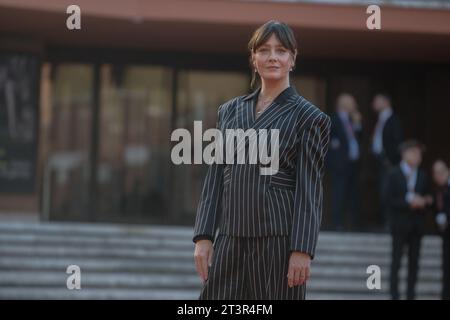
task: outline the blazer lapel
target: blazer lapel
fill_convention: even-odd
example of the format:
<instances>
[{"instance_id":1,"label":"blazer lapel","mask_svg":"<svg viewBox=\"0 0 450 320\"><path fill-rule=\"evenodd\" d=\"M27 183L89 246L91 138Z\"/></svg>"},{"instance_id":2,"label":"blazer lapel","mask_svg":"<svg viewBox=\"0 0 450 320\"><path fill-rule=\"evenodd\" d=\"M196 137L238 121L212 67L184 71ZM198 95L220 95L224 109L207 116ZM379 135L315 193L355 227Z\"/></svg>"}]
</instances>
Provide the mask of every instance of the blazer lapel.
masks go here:
<instances>
[{"instance_id":1,"label":"blazer lapel","mask_svg":"<svg viewBox=\"0 0 450 320\"><path fill-rule=\"evenodd\" d=\"M256 118L255 111L256 113L256 101L261 89L259 88L249 95L243 98L236 116L237 118L237 129L242 129L245 131L249 129L254 129L255 131L249 137L249 138L239 142L235 150L235 154L239 151L248 146L249 140L255 138L258 134L258 130L263 129L268 129L273 122L283 115L291 111L296 104L297 100L296 97L297 91L291 86L290 86L279 94L275 100L266 108L260 116Z\"/></svg>"},{"instance_id":2,"label":"blazer lapel","mask_svg":"<svg viewBox=\"0 0 450 320\"><path fill-rule=\"evenodd\" d=\"M243 99L239 105L236 115L236 128L239 128L245 130L249 129L253 125L254 121L254 113L253 111L255 107L255 103L256 97L259 95L260 89L259 87L255 92L243 98Z\"/></svg>"},{"instance_id":3,"label":"blazer lapel","mask_svg":"<svg viewBox=\"0 0 450 320\"><path fill-rule=\"evenodd\" d=\"M289 99L284 100L282 105L279 101L275 101L263 111L261 115L254 121L253 127L255 130L269 128L271 124L283 115L291 111L291 110L296 103L296 99L291 99L287 98Z\"/></svg>"}]
</instances>

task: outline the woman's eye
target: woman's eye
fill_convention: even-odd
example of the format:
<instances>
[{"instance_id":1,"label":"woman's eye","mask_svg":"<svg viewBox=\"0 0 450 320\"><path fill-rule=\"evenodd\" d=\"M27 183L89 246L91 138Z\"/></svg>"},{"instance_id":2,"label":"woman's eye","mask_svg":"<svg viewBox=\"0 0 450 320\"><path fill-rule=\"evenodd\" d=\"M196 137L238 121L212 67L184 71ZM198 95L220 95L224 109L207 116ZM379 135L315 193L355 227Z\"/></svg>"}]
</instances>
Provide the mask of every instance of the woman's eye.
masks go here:
<instances>
[{"instance_id":1,"label":"woman's eye","mask_svg":"<svg viewBox=\"0 0 450 320\"><path fill-rule=\"evenodd\" d=\"M256 50L258 51L257 52L264 54L266 54L272 50L268 48L260 48ZM287 51L287 49L283 48L276 48L275 51L277 54L285 54Z\"/></svg>"}]
</instances>

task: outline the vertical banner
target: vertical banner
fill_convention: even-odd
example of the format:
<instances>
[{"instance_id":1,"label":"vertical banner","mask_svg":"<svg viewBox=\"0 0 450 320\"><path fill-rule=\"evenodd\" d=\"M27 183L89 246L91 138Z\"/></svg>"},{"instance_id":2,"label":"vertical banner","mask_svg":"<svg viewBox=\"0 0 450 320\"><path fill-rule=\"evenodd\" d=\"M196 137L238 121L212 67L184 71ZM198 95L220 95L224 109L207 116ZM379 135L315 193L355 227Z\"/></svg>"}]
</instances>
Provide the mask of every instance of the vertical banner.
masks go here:
<instances>
[{"instance_id":1,"label":"vertical banner","mask_svg":"<svg viewBox=\"0 0 450 320\"><path fill-rule=\"evenodd\" d=\"M12 54L0 53L0 192L30 193L34 192L36 173L38 128L38 107L39 61L37 57L24 54Z\"/></svg>"}]
</instances>

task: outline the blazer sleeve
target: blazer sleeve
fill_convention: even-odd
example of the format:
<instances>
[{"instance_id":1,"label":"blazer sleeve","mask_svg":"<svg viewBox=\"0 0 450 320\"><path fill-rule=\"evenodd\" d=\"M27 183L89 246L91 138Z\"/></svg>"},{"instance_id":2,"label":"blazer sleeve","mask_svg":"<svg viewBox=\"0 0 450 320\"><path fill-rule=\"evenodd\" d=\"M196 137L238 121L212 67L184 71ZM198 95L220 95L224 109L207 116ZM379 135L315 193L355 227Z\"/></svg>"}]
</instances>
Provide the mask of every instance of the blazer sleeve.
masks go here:
<instances>
[{"instance_id":1,"label":"blazer sleeve","mask_svg":"<svg viewBox=\"0 0 450 320\"><path fill-rule=\"evenodd\" d=\"M214 240L215 231L216 231L220 217L221 209L222 204L221 204L223 189L223 170L224 164L218 164L214 162L214 163L208 165L206 176L203 185L200 200L197 208L194 232L193 242L204 239ZM223 105L221 105L218 110L216 128L219 129L220 127L222 116L221 116Z\"/></svg>"},{"instance_id":2,"label":"blazer sleeve","mask_svg":"<svg viewBox=\"0 0 450 320\"><path fill-rule=\"evenodd\" d=\"M327 153L330 137L330 130L331 124L330 117L321 112L300 132L299 147L296 163L296 186L290 248L291 251L297 251L309 254L313 259L315 251L322 215L323 186L322 185L325 158Z\"/></svg>"}]
</instances>

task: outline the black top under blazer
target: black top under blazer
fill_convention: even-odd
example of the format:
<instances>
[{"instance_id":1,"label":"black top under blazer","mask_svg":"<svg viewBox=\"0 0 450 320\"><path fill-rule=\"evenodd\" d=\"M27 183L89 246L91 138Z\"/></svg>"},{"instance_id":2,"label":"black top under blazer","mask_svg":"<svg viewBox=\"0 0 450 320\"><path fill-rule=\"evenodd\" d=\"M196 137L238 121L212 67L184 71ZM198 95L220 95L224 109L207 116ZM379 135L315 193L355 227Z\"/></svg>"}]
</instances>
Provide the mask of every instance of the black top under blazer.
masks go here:
<instances>
[{"instance_id":1,"label":"black top under blazer","mask_svg":"<svg viewBox=\"0 0 450 320\"><path fill-rule=\"evenodd\" d=\"M303 252L314 256L322 215L324 161L328 148L331 122L328 116L303 97L299 95L292 86L284 89L257 119L255 116L256 101L261 88L248 95L237 97L219 106L217 126L225 137L225 129L265 129L279 129L279 166L278 173L271 175L260 175L260 164L219 164L214 163L209 165L203 186L195 223L193 241L204 239L214 240L217 228L220 234L245 237L254 237L286 235L291 237L290 250Z\"/></svg>"}]
</instances>

